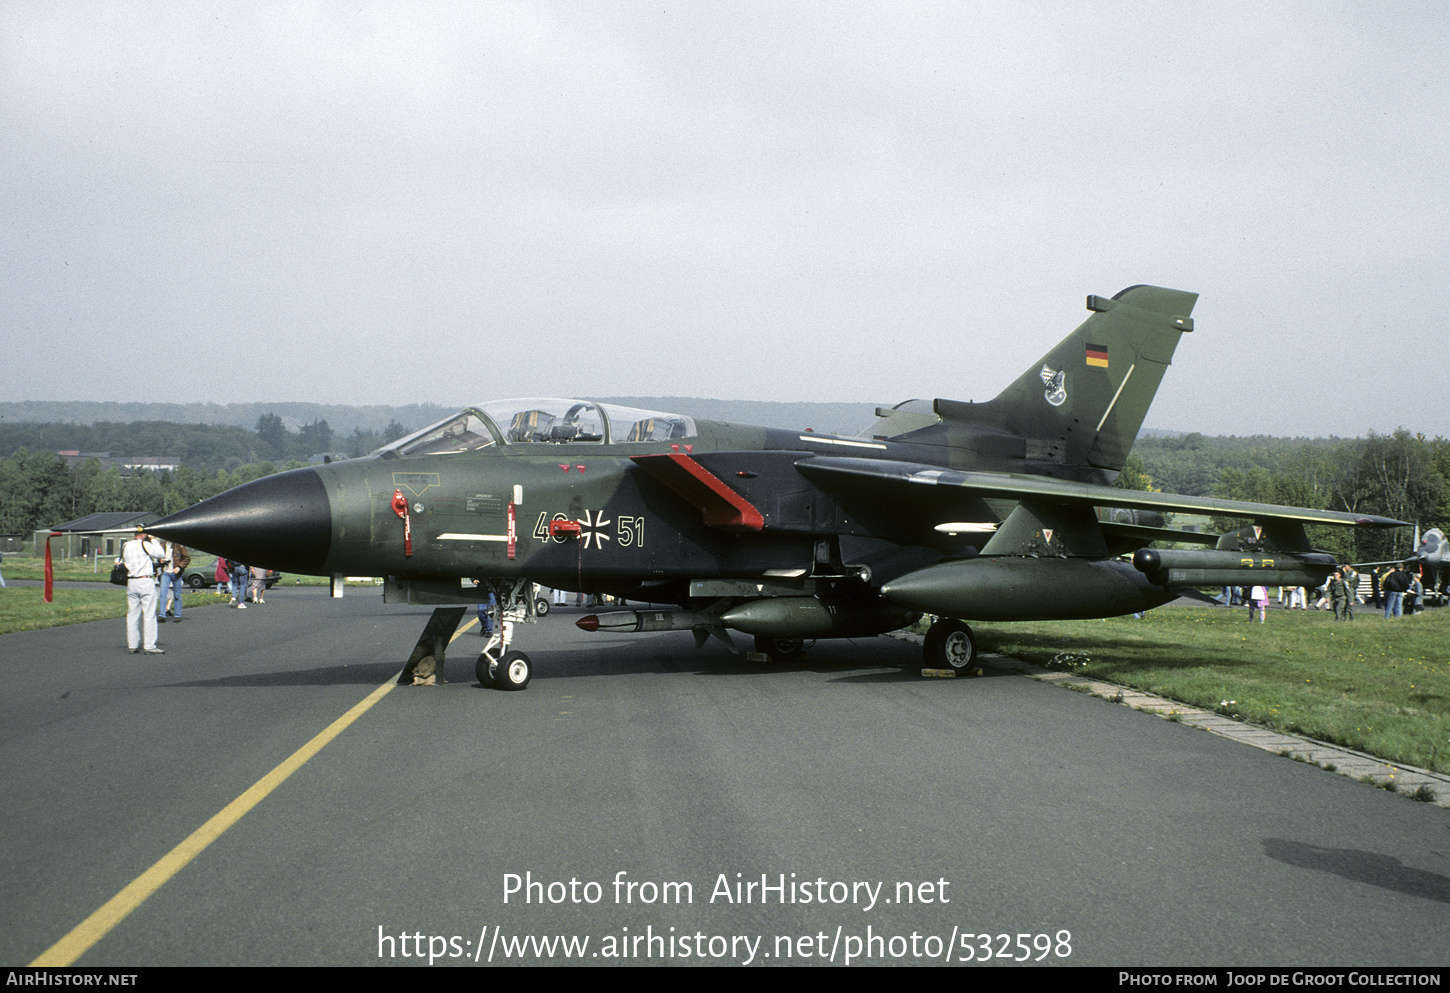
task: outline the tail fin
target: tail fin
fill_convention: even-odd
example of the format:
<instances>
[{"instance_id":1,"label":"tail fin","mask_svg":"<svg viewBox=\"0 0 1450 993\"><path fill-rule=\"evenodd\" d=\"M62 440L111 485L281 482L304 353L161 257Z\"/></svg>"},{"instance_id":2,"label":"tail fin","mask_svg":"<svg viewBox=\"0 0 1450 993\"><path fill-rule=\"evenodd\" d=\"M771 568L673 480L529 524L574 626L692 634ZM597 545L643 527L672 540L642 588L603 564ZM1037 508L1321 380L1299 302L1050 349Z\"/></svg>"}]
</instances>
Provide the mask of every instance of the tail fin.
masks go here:
<instances>
[{"instance_id":1,"label":"tail fin","mask_svg":"<svg viewBox=\"0 0 1450 993\"><path fill-rule=\"evenodd\" d=\"M947 445L973 453L966 458L980 469L1010 469L987 464L993 451L1003 451L1003 442L1026 439L1019 471L1088 480L1121 470L1182 333L1193 330L1190 315L1198 294L1139 284L1121 291L1110 300L1089 295L1086 306L1095 313L993 400L978 405L937 399L935 409L947 428Z\"/></svg>"}]
</instances>

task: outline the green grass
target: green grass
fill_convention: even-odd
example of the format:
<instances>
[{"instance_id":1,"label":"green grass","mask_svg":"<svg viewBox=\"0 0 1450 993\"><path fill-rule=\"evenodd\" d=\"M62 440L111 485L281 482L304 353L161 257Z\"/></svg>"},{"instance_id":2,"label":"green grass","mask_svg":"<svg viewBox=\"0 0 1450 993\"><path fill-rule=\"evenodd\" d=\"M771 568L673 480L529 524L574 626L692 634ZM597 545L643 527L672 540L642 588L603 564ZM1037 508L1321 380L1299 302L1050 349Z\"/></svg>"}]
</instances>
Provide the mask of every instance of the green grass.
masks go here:
<instances>
[{"instance_id":1,"label":"green grass","mask_svg":"<svg viewBox=\"0 0 1450 993\"><path fill-rule=\"evenodd\" d=\"M11 587L0 589L0 634L106 619L123 618L127 610L126 590L108 585L105 589L55 589L51 604L44 603L41 589L34 587L23 588ZM225 602L225 598L212 593L185 593L183 603L185 610Z\"/></svg>"},{"instance_id":2,"label":"green grass","mask_svg":"<svg viewBox=\"0 0 1450 993\"><path fill-rule=\"evenodd\" d=\"M108 582L111 560L103 556L99 564L93 566L91 559L53 559L53 574L56 581ZM44 580L43 556L15 554L6 554L0 571L8 580Z\"/></svg>"},{"instance_id":3,"label":"green grass","mask_svg":"<svg viewBox=\"0 0 1450 993\"><path fill-rule=\"evenodd\" d=\"M97 566L89 559L53 559L53 579L58 582L108 582L112 558L103 556ZM9 580L44 580L43 556L16 553L5 555L0 571ZM278 584L284 586L327 586L331 582L328 577L283 574ZM197 553L193 558L192 567L205 569L211 572L215 567L216 557ZM349 583L350 586L371 584Z\"/></svg>"},{"instance_id":4,"label":"green grass","mask_svg":"<svg viewBox=\"0 0 1450 993\"><path fill-rule=\"evenodd\" d=\"M1353 623L1336 623L1328 612L1270 610L1266 624L1248 622L1246 609L1171 607L1149 612L1141 622L1130 617L1103 620L974 625L980 649L1063 668L1066 662L1075 674L1107 680L1261 725L1346 746L1394 762L1450 772L1450 608L1387 622L1369 607L1360 608Z\"/></svg>"}]
</instances>

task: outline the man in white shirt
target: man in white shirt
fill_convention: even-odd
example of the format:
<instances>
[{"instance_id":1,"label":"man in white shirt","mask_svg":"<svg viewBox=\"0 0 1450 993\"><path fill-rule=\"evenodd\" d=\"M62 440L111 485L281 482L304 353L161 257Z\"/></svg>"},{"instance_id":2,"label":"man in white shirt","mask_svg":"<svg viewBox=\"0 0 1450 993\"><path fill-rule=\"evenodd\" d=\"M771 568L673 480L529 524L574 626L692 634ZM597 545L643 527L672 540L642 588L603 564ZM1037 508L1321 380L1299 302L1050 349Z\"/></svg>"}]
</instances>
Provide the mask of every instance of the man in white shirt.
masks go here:
<instances>
[{"instance_id":1,"label":"man in white shirt","mask_svg":"<svg viewBox=\"0 0 1450 993\"><path fill-rule=\"evenodd\" d=\"M129 651L134 654L142 650L144 633L144 653L150 655L164 654L164 650L156 648L157 630L156 608L157 598L155 575L157 564L166 557L166 552L158 542L138 528L137 536L123 545L121 557L128 573L127 594L127 639Z\"/></svg>"}]
</instances>

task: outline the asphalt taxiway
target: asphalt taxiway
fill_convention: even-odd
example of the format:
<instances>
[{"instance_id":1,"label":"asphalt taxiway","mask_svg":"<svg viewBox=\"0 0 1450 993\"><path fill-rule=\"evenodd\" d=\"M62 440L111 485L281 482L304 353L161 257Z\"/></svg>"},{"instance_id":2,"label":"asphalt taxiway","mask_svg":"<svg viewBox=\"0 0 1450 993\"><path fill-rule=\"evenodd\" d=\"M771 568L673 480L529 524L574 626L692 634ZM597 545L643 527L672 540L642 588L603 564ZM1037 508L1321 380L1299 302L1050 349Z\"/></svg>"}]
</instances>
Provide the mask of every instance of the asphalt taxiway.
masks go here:
<instances>
[{"instance_id":1,"label":"asphalt taxiway","mask_svg":"<svg viewBox=\"0 0 1450 993\"><path fill-rule=\"evenodd\" d=\"M923 680L917 648L888 638L822 643L801 664L759 666L711 644L697 653L689 635L584 635L568 610L524 628L520 642L537 666L529 689L515 694L480 688L471 676L480 638L471 631L456 639L442 687L392 689L260 796L255 784L395 677L429 610L383 604L377 592L279 588L246 612L208 606L160 629L164 657L129 656L120 620L0 636L7 685L0 722L0 963L34 962L159 862L171 861L160 885L84 936L77 965L480 964L487 962L829 962L863 964L1035 961L1095 965L1445 965L1450 924L1450 817L1446 811L1123 707L990 667L981 679ZM174 850L237 799L252 795L247 811L194 850Z\"/></svg>"}]
</instances>

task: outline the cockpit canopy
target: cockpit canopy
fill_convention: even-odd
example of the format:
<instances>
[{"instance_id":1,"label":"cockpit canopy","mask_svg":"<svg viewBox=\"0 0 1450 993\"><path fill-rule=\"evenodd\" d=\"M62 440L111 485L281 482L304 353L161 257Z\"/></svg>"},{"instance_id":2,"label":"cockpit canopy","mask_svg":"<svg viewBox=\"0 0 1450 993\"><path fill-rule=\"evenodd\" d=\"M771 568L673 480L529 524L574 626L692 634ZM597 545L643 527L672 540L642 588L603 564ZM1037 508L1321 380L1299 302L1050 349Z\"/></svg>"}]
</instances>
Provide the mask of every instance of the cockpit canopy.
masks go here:
<instances>
[{"instance_id":1,"label":"cockpit canopy","mask_svg":"<svg viewBox=\"0 0 1450 993\"><path fill-rule=\"evenodd\" d=\"M481 449L493 445L585 443L608 444L669 441L696 437L695 421L687 416L591 401L549 398L524 398L488 402L462 411L379 449L378 454L413 455L452 453Z\"/></svg>"}]
</instances>

